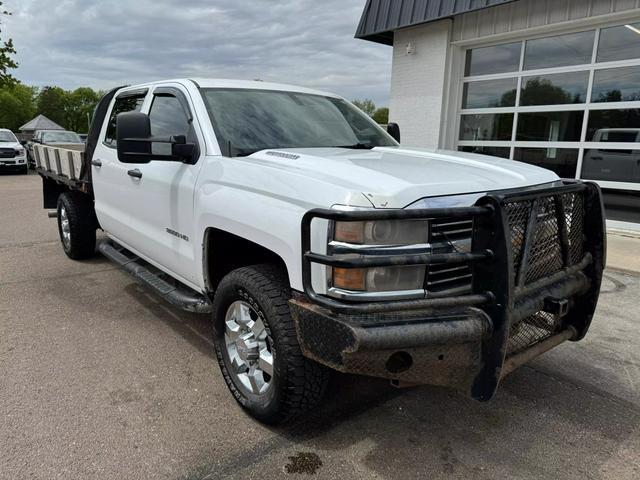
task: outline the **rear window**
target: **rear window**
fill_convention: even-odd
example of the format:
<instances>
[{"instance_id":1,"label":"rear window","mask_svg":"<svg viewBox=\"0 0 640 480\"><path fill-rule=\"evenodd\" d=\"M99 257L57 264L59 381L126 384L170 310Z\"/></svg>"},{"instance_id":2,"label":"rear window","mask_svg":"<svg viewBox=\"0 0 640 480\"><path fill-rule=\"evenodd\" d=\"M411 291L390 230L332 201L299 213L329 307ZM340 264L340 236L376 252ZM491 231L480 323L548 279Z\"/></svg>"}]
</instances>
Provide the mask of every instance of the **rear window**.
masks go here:
<instances>
[{"instance_id":1,"label":"rear window","mask_svg":"<svg viewBox=\"0 0 640 480\"><path fill-rule=\"evenodd\" d=\"M107 146L113 148L117 148L116 131L116 120L118 114L134 111L139 112L146 96L146 92L136 95L132 95L116 98L114 106L109 121L104 141L103 143Z\"/></svg>"}]
</instances>

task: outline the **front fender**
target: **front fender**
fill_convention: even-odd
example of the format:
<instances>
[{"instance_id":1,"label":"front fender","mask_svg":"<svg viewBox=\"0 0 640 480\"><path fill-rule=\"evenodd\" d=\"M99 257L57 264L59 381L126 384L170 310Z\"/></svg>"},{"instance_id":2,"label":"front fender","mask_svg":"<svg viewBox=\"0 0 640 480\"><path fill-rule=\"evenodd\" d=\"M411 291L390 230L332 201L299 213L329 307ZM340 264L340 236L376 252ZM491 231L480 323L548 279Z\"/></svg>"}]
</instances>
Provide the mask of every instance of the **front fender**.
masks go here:
<instances>
[{"instance_id":1,"label":"front fender","mask_svg":"<svg viewBox=\"0 0 640 480\"><path fill-rule=\"evenodd\" d=\"M295 204L283 199L236 188L210 184L201 188L196 197L196 220L198 235L203 243L197 254L197 264L202 270L200 278L206 278L203 262L203 252L206 230L213 227L235 235L257 244L273 252L283 260L287 268L291 288L298 290L302 290L301 267L301 241L300 224L302 217L307 210L305 206Z\"/></svg>"}]
</instances>

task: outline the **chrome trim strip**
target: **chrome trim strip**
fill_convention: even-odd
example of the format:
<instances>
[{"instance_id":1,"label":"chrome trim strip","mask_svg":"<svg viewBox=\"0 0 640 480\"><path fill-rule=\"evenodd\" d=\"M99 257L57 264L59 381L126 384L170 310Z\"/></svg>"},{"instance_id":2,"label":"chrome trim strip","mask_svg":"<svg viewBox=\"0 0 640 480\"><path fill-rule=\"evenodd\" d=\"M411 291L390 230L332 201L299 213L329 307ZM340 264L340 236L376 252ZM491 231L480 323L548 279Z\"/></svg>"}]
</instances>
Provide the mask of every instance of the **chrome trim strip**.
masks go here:
<instances>
[{"instance_id":1,"label":"chrome trim strip","mask_svg":"<svg viewBox=\"0 0 640 480\"><path fill-rule=\"evenodd\" d=\"M348 254L371 255L408 254L419 254L428 253L432 250L432 245L428 243L408 245L381 245L359 244L353 244L334 240L329 242L329 251L333 254Z\"/></svg>"},{"instance_id":2,"label":"chrome trim strip","mask_svg":"<svg viewBox=\"0 0 640 480\"><path fill-rule=\"evenodd\" d=\"M421 299L426 297L426 293L424 289L396 291L372 292L362 292L346 290L338 288L332 287L328 289L327 294L332 297L344 300L366 302L375 301L398 300Z\"/></svg>"},{"instance_id":3,"label":"chrome trim strip","mask_svg":"<svg viewBox=\"0 0 640 480\"><path fill-rule=\"evenodd\" d=\"M348 254L365 255L390 255L397 254L399 255L437 253L451 249L454 251L466 251L470 250L471 244L471 239L447 240L439 242L409 245L364 245L335 241L330 241L328 245L328 254L333 255L344 255Z\"/></svg>"}]
</instances>

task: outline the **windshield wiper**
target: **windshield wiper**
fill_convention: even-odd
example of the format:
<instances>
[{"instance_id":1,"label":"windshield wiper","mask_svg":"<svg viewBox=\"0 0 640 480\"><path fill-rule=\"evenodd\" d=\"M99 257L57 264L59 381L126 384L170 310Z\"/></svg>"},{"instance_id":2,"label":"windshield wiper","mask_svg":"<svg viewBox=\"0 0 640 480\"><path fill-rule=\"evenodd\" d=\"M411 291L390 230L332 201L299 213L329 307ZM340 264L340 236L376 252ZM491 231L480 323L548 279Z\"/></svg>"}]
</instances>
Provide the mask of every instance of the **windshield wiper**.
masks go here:
<instances>
[{"instance_id":1,"label":"windshield wiper","mask_svg":"<svg viewBox=\"0 0 640 480\"><path fill-rule=\"evenodd\" d=\"M333 148L357 149L365 149L369 150L375 147L371 144L357 143L356 144L350 145L337 146Z\"/></svg>"}]
</instances>

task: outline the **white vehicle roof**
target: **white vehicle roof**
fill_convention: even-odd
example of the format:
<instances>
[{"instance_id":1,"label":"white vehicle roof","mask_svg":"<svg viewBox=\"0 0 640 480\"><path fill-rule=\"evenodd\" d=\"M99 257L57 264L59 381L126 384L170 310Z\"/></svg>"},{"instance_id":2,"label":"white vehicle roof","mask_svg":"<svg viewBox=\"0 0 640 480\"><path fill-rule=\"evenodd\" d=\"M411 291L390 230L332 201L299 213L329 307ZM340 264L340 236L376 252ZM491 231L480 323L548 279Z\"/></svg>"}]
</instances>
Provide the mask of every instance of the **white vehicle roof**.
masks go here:
<instances>
[{"instance_id":1,"label":"white vehicle roof","mask_svg":"<svg viewBox=\"0 0 640 480\"><path fill-rule=\"evenodd\" d=\"M337 98L341 98L340 96L333 93L316 90L304 87L286 84L266 82L254 80L218 79L196 78L187 79L185 78L180 79L171 79L129 86L126 90L170 83L182 83L193 82L201 88L232 88L245 89L285 91L319 95Z\"/></svg>"}]
</instances>

